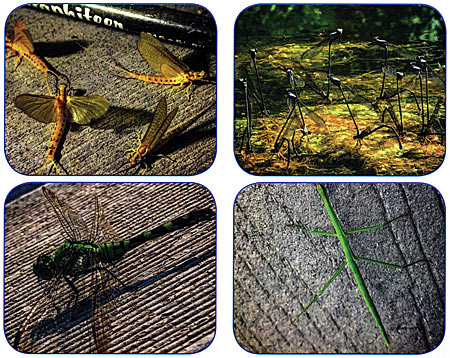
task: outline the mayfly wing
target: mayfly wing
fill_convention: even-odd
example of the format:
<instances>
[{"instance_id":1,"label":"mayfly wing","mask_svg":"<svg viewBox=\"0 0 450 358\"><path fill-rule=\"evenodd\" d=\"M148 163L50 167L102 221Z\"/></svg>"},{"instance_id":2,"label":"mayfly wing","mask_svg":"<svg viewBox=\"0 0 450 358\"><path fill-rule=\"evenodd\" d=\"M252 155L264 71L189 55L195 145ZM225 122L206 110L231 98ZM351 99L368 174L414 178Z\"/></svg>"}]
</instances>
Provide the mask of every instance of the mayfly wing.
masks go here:
<instances>
[{"instance_id":1,"label":"mayfly wing","mask_svg":"<svg viewBox=\"0 0 450 358\"><path fill-rule=\"evenodd\" d=\"M16 106L30 117L40 122L47 124L52 122L56 122L55 97L52 96L40 95L23 94L16 97L15 102Z\"/></svg>"},{"instance_id":2,"label":"mayfly wing","mask_svg":"<svg viewBox=\"0 0 450 358\"><path fill-rule=\"evenodd\" d=\"M31 35L26 25L22 21L18 20L17 20L13 28L13 42L16 43L20 43L28 52L32 53L34 52L34 48Z\"/></svg>"},{"instance_id":3,"label":"mayfly wing","mask_svg":"<svg viewBox=\"0 0 450 358\"><path fill-rule=\"evenodd\" d=\"M43 192L49 202L52 206L57 216L59 221L65 232L71 240L78 241L86 240L89 236L89 232L87 226L84 221L79 214L75 213L68 204L64 201L57 197L55 193L48 189L43 186Z\"/></svg>"},{"instance_id":4,"label":"mayfly wing","mask_svg":"<svg viewBox=\"0 0 450 358\"><path fill-rule=\"evenodd\" d=\"M79 124L89 124L92 119L98 118L104 114L109 107L109 102L103 97L95 95L90 96L67 96L67 109L70 114L69 121L78 123ZM47 124L52 122L56 122L56 100L54 96L23 94L15 98L15 105L30 117L40 122Z\"/></svg>"},{"instance_id":5,"label":"mayfly wing","mask_svg":"<svg viewBox=\"0 0 450 358\"><path fill-rule=\"evenodd\" d=\"M152 151L156 146L160 140L167 130L171 122L175 116L177 112L178 108L176 108L167 115L167 102L165 98L162 98L158 104L152 122L149 126L142 140L142 144L147 145L148 151Z\"/></svg>"},{"instance_id":6,"label":"mayfly wing","mask_svg":"<svg viewBox=\"0 0 450 358\"><path fill-rule=\"evenodd\" d=\"M87 96L67 96L67 109L70 114L69 121L74 122L78 124L85 125L89 124L92 120L100 117L105 114L109 107L109 103L107 99L101 96L97 95L91 95Z\"/></svg>"},{"instance_id":7,"label":"mayfly wing","mask_svg":"<svg viewBox=\"0 0 450 358\"><path fill-rule=\"evenodd\" d=\"M189 67L180 60L174 55L157 39L148 33L142 32L141 35L140 40L138 40L138 48L143 58L147 61L154 71L161 73L167 77L175 77L181 73L189 71Z\"/></svg>"}]
</instances>

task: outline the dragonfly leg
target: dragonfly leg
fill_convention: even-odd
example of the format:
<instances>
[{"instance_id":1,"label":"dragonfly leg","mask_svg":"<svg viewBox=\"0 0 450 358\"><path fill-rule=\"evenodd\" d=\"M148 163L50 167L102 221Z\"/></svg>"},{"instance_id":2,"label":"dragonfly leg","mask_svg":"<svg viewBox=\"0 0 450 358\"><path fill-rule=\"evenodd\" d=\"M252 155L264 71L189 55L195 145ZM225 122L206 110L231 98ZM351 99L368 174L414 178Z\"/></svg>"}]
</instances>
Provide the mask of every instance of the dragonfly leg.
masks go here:
<instances>
[{"instance_id":1,"label":"dragonfly leg","mask_svg":"<svg viewBox=\"0 0 450 358\"><path fill-rule=\"evenodd\" d=\"M345 267L347 265L347 261L345 261L328 281L324 286L308 304L291 322L291 326L303 313L305 313L308 309L323 293L334 280Z\"/></svg>"},{"instance_id":2,"label":"dragonfly leg","mask_svg":"<svg viewBox=\"0 0 450 358\"><path fill-rule=\"evenodd\" d=\"M65 275L63 275L64 279L69 286L73 292L74 298L74 304L71 306L74 308L78 305L79 292L78 290L72 281ZM71 307L70 306L70 301L69 303L67 308Z\"/></svg>"}]
</instances>

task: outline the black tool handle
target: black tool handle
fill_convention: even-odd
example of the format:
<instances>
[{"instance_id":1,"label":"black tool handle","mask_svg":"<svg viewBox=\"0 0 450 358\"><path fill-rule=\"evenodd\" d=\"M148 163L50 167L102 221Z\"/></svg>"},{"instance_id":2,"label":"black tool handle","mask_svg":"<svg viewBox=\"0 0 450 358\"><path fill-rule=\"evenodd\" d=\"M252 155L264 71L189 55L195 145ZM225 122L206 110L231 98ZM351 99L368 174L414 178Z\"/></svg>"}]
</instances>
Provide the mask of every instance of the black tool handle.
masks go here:
<instances>
[{"instance_id":1,"label":"black tool handle","mask_svg":"<svg viewBox=\"0 0 450 358\"><path fill-rule=\"evenodd\" d=\"M186 46L201 48L208 48L216 50L216 27L214 19L210 16L200 15L193 13L178 10L158 5L128 5L92 4L34 4L29 6L38 9L105 27L134 33L147 32L161 40L175 43Z\"/></svg>"}]
</instances>

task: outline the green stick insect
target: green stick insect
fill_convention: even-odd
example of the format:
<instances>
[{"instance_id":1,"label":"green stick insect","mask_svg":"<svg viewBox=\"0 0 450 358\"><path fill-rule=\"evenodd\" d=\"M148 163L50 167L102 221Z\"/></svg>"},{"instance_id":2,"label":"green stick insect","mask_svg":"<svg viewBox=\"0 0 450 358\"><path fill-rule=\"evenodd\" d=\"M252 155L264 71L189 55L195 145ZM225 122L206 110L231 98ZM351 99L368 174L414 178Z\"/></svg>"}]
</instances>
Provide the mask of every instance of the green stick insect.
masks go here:
<instances>
[{"instance_id":1,"label":"green stick insect","mask_svg":"<svg viewBox=\"0 0 450 358\"><path fill-rule=\"evenodd\" d=\"M325 188L323 184L317 184L317 190L323 201L327 212L332 222L335 232L333 233L306 229L294 224L288 226L297 228L306 232L314 234L318 234L328 236L334 236L338 238L342 246L346 260L324 286L300 313L291 321L292 325L299 317L305 313L308 309L323 293L345 267L349 266L365 302L381 333L383 339L387 347L390 348L390 344L388 336L382 322L375 305L366 286L358 267L357 261L363 261L382 265L401 270L420 262L425 262L426 260L422 259L406 265L399 265L376 260L362 257L358 257L354 255L349 243L347 239L347 235L381 228L396 220L408 215L409 213L403 214L382 224L346 231L342 227L340 222L332 206Z\"/></svg>"}]
</instances>

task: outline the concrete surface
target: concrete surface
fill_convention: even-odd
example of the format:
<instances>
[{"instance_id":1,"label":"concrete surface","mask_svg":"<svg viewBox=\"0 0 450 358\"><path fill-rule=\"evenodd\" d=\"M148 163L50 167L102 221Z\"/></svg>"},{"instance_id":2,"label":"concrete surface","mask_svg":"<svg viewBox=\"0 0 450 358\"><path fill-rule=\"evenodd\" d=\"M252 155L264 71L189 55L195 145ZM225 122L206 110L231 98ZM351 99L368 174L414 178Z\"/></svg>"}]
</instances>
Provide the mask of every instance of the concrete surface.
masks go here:
<instances>
[{"instance_id":1,"label":"concrete surface","mask_svg":"<svg viewBox=\"0 0 450 358\"><path fill-rule=\"evenodd\" d=\"M33 39L36 53L55 69L69 77L73 88L84 90L86 95L97 94L106 97L110 103L110 108L104 116L87 126L71 125L63 141L59 163L69 175L88 175L129 174L143 173L138 167L124 173L127 149L138 147L138 141L151 121L154 110L161 97L169 95L171 86L146 83L135 79L113 76L114 69L97 59L93 54L133 72L155 74L139 53L137 47L138 35L121 32L29 8L23 7L15 10L8 19L5 30L9 32L18 18L27 25ZM216 144L216 84L198 82L193 85L191 101L187 101L186 90L180 89L168 98L168 109L179 108L178 113L169 129L195 116L199 116L195 124L158 151L159 157L148 158L149 169L146 174L155 175L191 175L200 173L209 168L215 158ZM29 117L15 107L14 100L18 95L27 93L42 95L48 95L43 74L25 59L13 74L14 59L7 59L5 77L5 149L7 160L12 168L23 174L35 174L44 163L54 125L41 123ZM170 44L163 44L193 70L205 70L214 80L216 76L216 54ZM88 51L83 51L75 42L76 38L87 46ZM55 91L55 77L49 74L51 90ZM54 169L50 174L57 174Z\"/></svg>"}]
</instances>

